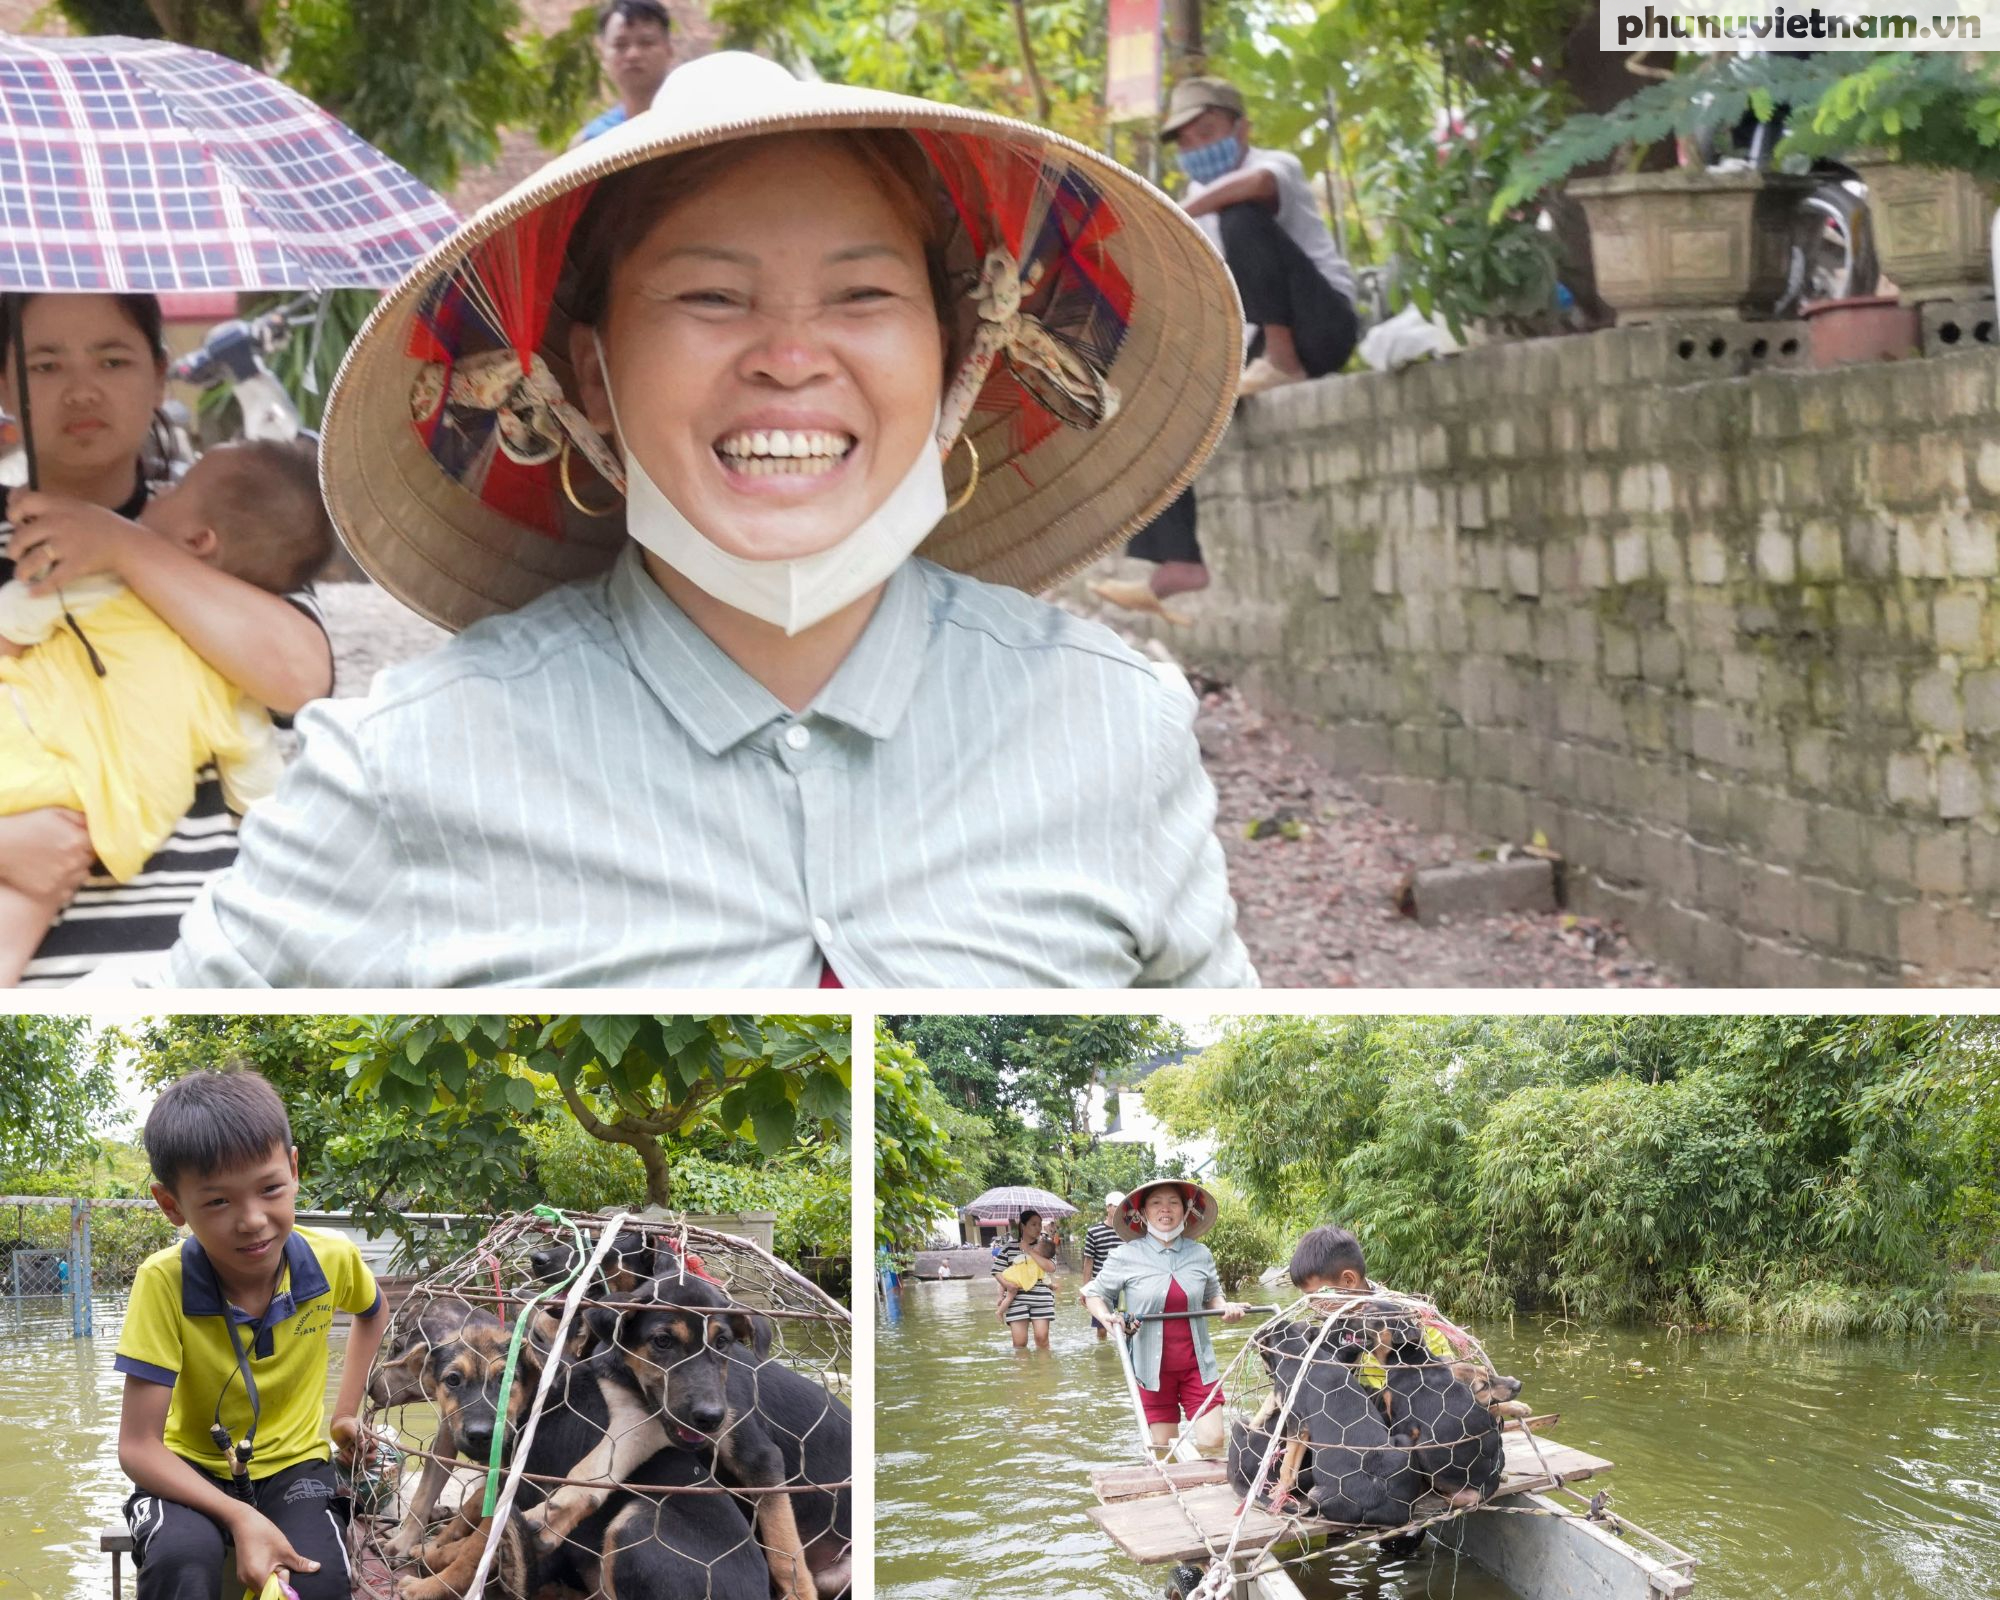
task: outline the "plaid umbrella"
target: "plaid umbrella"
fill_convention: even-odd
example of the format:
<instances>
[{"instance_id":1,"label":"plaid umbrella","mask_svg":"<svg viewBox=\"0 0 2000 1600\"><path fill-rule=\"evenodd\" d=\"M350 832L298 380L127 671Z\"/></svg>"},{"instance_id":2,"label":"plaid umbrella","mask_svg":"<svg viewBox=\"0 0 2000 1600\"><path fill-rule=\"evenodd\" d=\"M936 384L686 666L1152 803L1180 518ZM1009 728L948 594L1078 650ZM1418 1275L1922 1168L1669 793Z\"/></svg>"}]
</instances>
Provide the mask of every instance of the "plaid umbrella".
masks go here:
<instances>
[{"instance_id":1,"label":"plaid umbrella","mask_svg":"<svg viewBox=\"0 0 2000 1600\"><path fill-rule=\"evenodd\" d=\"M227 289L387 288L455 227L458 218L438 195L295 91L235 61L170 42L109 37L47 39L0 35L0 289L25 291L164 292Z\"/></svg>"},{"instance_id":2,"label":"plaid umbrella","mask_svg":"<svg viewBox=\"0 0 2000 1600\"><path fill-rule=\"evenodd\" d=\"M1046 1217L1064 1217L1076 1214L1076 1209L1053 1193L1033 1186L1004 1186L986 1191L962 1208L963 1213L977 1223L1014 1222L1026 1211L1033 1210Z\"/></svg>"}]
</instances>

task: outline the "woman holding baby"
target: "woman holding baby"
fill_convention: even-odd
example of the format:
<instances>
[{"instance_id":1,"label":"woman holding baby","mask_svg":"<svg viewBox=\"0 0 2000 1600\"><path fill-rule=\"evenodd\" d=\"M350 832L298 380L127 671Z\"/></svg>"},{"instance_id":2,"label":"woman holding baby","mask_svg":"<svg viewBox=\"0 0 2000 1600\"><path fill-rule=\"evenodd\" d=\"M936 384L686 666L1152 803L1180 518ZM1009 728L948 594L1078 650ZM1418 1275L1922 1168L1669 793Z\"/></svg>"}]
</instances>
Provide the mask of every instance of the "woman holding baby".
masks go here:
<instances>
[{"instance_id":1,"label":"woman holding baby","mask_svg":"<svg viewBox=\"0 0 2000 1600\"><path fill-rule=\"evenodd\" d=\"M46 294L27 297L22 307L26 372L41 490L13 489L0 516L0 579L19 579L18 595L61 600L63 647L90 655L88 615L63 599L115 578L209 667L254 703L285 715L331 690L332 658L325 630L309 593L275 594L215 563L181 537L139 523L163 488L163 458L152 442L167 375L160 306L151 295ZM111 957L165 950L199 887L234 859L236 830L217 775L203 771L187 808L149 859L119 880L95 868L98 854L80 810L48 806L0 814L0 903L22 916L46 906L57 919L28 959L22 981L55 983L80 977ZM9 409L19 412L21 379L10 347L0 359L0 380ZM19 644L0 644L0 655L25 661Z\"/></svg>"}]
</instances>

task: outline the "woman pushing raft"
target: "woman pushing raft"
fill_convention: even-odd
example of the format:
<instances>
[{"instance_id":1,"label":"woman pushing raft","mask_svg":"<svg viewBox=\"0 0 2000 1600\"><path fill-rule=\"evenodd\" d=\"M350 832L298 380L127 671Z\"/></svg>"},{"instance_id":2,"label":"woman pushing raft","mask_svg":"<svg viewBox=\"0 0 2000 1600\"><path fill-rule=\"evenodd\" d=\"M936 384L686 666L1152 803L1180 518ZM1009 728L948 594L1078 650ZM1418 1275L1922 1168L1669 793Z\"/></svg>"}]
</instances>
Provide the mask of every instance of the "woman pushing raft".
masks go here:
<instances>
[{"instance_id":1,"label":"woman pushing raft","mask_svg":"<svg viewBox=\"0 0 2000 1600\"><path fill-rule=\"evenodd\" d=\"M1246 1308L1225 1298L1213 1254L1199 1241L1216 1219L1216 1201L1206 1188L1185 1180L1161 1179L1140 1186L1126 1195L1110 1222L1125 1240L1082 1291L1093 1318L1110 1327L1120 1320L1113 1308L1122 1299L1126 1317L1145 1318L1131 1337L1131 1360L1149 1432L1156 1446L1172 1444L1185 1418L1194 1420L1193 1440L1201 1454L1218 1455L1223 1443L1225 1396L1206 1318L1187 1316L1188 1311L1212 1311L1224 1322L1241 1321Z\"/></svg>"},{"instance_id":2,"label":"woman pushing raft","mask_svg":"<svg viewBox=\"0 0 2000 1600\"><path fill-rule=\"evenodd\" d=\"M385 675L369 699L308 713L305 756L245 836L241 864L188 918L170 969L178 985L1238 986L1254 981L1235 924L1188 695L1104 631L1030 598L1140 527L1194 475L1227 423L1241 324L1224 264L1178 208L1126 170L1051 132L961 107L796 79L766 60L726 52L681 67L649 112L562 158L480 213L382 303L351 351L328 407L322 471L335 520L361 563L392 593L463 635L438 653Z\"/></svg>"}]
</instances>

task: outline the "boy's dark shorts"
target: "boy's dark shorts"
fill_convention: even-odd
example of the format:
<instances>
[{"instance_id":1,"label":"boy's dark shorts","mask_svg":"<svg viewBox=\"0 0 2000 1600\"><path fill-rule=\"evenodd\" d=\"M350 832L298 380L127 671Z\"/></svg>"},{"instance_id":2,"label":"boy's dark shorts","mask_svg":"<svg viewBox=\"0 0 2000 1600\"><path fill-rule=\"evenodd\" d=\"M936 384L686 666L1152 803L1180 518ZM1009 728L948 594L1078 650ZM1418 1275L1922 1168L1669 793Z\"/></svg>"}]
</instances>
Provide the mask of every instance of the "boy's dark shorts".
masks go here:
<instances>
[{"instance_id":1,"label":"boy's dark shorts","mask_svg":"<svg viewBox=\"0 0 2000 1600\"><path fill-rule=\"evenodd\" d=\"M136 1490L125 1502L124 1514L133 1538L139 1600L215 1600L218 1590L226 1596L235 1590L234 1560L225 1530L207 1515L181 1503ZM318 1572L294 1572L290 1579L301 1600L346 1600L351 1590L345 1543L349 1506L337 1490L332 1463L322 1459L299 1463L251 1483L251 1505L280 1528L300 1554L319 1563ZM205 1480L225 1493L233 1493L231 1482L189 1463Z\"/></svg>"}]
</instances>

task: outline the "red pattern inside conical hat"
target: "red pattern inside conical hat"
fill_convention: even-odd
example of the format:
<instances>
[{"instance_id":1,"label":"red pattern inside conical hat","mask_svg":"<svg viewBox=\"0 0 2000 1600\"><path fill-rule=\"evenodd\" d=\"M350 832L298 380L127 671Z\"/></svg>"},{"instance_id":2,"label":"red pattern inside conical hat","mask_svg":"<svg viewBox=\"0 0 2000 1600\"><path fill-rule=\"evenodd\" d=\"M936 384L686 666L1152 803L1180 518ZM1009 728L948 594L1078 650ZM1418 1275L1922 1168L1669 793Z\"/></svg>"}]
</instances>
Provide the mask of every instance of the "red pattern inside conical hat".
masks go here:
<instances>
[{"instance_id":1,"label":"red pattern inside conical hat","mask_svg":"<svg viewBox=\"0 0 2000 1600\"><path fill-rule=\"evenodd\" d=\"M537 207L476 246L464 262L429 286L412 321L406 354L426 365L412 392L412 424L439 468L495 511L549 539L562 539L559 442L543 439L519 415L525 400L502 381L453 384L469 357L510 350L524 372L543 346L574 229L597 184L584 183ZM1081 360L1101 380L1116 359L1132 317L1134 292L1111 247L1120 221L1100 185L1060 152L965 134L912 130L937 174L945 201L977 264L996 248L1005 250L1019 271L1021 311L1060 346L1060 355ZM973 409L1008 419L1005 462L1031 482L1034 449L1066 425L1094 425L1066 413L1059 385L1018 348L1001 348L980 385ZM947 305L939 312L949 323L960 308Z\"/></svg>"}]
</instances>

